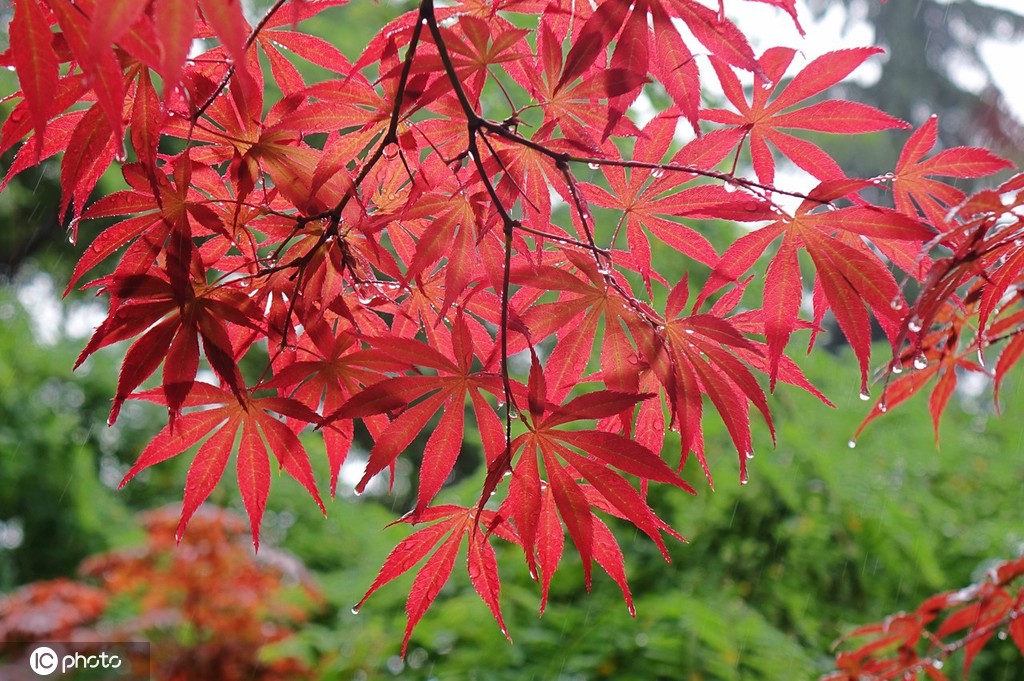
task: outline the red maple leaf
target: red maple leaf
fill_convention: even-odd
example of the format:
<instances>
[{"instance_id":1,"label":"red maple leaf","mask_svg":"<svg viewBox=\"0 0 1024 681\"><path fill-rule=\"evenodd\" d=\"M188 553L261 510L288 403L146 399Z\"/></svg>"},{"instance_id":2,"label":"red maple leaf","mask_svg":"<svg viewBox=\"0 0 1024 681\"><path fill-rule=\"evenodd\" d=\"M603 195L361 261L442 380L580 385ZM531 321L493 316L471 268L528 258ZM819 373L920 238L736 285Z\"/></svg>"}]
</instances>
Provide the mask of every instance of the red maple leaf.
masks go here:
<instances>
[{"instance_id":1,"label":"red maple leaf","mask_svg":"<svg viewBox=\"0 0 1024 681\"><path fill-rule=\"evenodd\" d=\"M820 94L843 79L870 57L882 51L876 48L857 48L831 52L814 59L786 84L778 85L797 52L788 48L771 48L757 61L765 77L756 76L749 102L738 79L729 67L717 58L712 61L726 97L737 110L711 109L700 112L702 119L730 126L736 141L748 140L754 170L760 182L771 185L775 179L775 160L768 142L796 165L821 181L844 177L837 163L817 145L785 133L782 129L794 129L835 134L857 134L896 128L909 128L908 124L870 106L851 101L827 100L792 109L796 105Z\"/></svg>"}]
</instances>

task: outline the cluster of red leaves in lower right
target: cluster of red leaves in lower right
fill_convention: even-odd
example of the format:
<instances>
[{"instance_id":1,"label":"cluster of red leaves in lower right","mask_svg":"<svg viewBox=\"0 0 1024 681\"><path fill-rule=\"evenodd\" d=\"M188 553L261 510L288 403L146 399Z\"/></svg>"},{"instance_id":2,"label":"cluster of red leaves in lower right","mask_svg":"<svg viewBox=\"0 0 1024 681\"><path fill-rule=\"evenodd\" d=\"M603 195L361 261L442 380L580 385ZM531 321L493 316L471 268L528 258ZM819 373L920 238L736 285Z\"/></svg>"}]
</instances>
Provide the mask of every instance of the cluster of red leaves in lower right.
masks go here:
<instances>
[{"instance_id":1,"label":"cluster of red leaves in lower right","mask_svg":"<svg viewBox=\"0 0 1024 681\"><path fill-rule=\"evenodd\" d=\"M1004 562L989 570L983 580L961 589L931 596L912 612L892 615L883 622L860 627L846 636L845 641L857 641L861 644L855 649L838 653L836 659L838 671L824 677L821 681L878 681L926 678L938 681L948 679L943 670L949 657L960 650L964 651L963 675L965 679L977 655L993 637L1003 639L1009 636L1020 651L1024 648L1024 558Z\"/></svg>"},{"instance_id":2,"label":"cluster of red leaves in lower right","mask_svg":"<svg viewBox=\"0 0 1024 681\"><path fill-rule=\"evenodd\" d=\"M902 210L916 205L939 231L932 244L936 257L932 261L922 257L921 291L907 309L894 346L894 358L877 380L883 385L881 395L857 431L858 435L871 422L920 393L929 392L928 407L938 441L940 420L962 379L969 375L980 375L990 384L998 408L1000 389L1010 370L1024 355L1024 178L1018 174L992 189L984 189L970 196L934 180L934 176L977 175L988 170L985 159L965 149L949 149L922 161L936 141L934 119L910 136L891 182L895 205ZM948 657L963 649L963 675L965 679L978 653L995 637L1009 638L1024 653L1024 557L994 567L980 583L926 599L914 612L893 614L880 623L861 626L842 639L847 649L836 655L836 671L823 679L833 681L905 679L947 679L943 671Z\"/></svg>"},{"instance_id":3,"label":"cluster of red leaves in lower right","mask_svg":"<svg viewBox=\"0 0 1024 681\"><path fill-rule=\"evenodd\" d=\"M194 681L202 678L223 681L280 681L308 677L311 671L302 661L291 657L267 658L263 647L289 637L323 599L301 562L284 552L266 548L256 557L249 542L247 523L233 513L205 505L195 514L190 531L176 547L173 534L178 522L179 507L164 507L144 515L143 521L148 537L145 545L117 550L87 559L80 570L91 584L62 579L29 583L0 599L0 656L13 659L26 652L34 641L64 641L84 646L97 641L149 641L153 678L159 681Z\"/></svg>"}]
</instances>

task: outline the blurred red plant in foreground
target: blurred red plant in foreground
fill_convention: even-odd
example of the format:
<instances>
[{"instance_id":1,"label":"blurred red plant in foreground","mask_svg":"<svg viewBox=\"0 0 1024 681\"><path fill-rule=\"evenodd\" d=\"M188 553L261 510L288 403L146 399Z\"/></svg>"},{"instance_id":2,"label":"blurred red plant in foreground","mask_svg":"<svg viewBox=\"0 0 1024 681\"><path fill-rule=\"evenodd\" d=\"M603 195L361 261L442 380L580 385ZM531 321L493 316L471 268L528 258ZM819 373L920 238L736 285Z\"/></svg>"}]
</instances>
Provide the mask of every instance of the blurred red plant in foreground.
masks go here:
<instances>
[{"instance_id":1,"label":"blurred red plant in foreground","mask_svg":"<svg viewBox=\"0 0 1024 681\"><path fill-rule=\"evenodd\" d=\"M197 513L187 534L176 547L173 538L180 510L177 506L159 508L141 517L147 536L146 544L117 550L86 559L80 572L96 586L65 579L30 583L0 599L0 654L11 659L25 652L34 641L96 642L143 641L151 642L152 672L156 681L235 680L272 681L307 677L311 671L300 659L266 656L265 645L285 640L324 600L321 593L300 561L284 551L266 548L257 557L253 552L246 521L231 512L204 505Z\"/></svg>"}]
</instances>

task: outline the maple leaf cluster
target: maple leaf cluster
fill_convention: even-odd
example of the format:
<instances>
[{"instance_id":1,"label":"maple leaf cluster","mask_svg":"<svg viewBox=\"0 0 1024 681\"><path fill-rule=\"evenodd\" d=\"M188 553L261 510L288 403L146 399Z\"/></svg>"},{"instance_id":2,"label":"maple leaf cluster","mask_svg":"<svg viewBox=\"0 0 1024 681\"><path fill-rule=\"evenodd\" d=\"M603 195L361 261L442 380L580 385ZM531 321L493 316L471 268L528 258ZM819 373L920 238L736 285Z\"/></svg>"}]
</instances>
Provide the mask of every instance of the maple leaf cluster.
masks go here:
<instances>
[{"instance_id":1,"label":"maple leaf cluster","mask_svg":"<svg viewBox=\"0 0 1024 681\"><path fill-rule=\"evenodd\" d=\"M963 651L963 679L967 677L977 655L991 639L1011 637L1018 649L1024 650L1024 588L1019 584L1024 571L1024 557L998 563L987 571L984 579L961 589L931 596L911 612L892 615L883 622L859 627L845 636L842 643L858 639L862 645L852 650L839 652L836 657L837 671L824 677L821 681L855 681L859 679L876 679L880 681L921 678L944 681L948 678L944 670L947 661L953 654Z\"/></svg>"},{"instance_id":2,"label":"maple leaf cluster","mask_svg":"<svg viewBox=\"0 0 1024 681\"><path fill-rule=\"evenodd\" d=\"M606 521L617 517L645 532L669 558L664 536L682 539L646 501L650 482L695 491L679 474L692 455L712 485L702 428L708 414L718 414L735 445L741 484L752 456L751 406L775 436L766 391L781 381L824 398L785 352L795 332L807 330L813 347L830 312L859 360L862 397L870 399L872 319L891 342L894 371L918 367L891 381L888 370L872 418L940 376L931 406L937 421L960 368L984 369L965 354L1006 340L996 379L1024 354L1018 297L1024 253L1019 240L1022 177L968 199L952 182L1004 171L1010 164L983 149L959 148L928 155L936 141L934 119L911 134L893 174L850 179L820 145L820 133L851 136L911 126L865 104L824 99L822 94L880 51L873 48L839 49L794 68L796 49L780 45L757 54L725 12L696 0L464 1L437 7L429 0L382 28L353 63L327 41L298 31L299 23L345 0L278 0L255 26L246 21L239 2L218 0L15 0L10 49L0 59L15 70L23 89L0 133L0 152L21 144L0 188L22 170L61 152L62 206L74 238L79 219L113 221L86 249L67 287L83 284L109 297L109 312L78 360L114 343L129 341L110 415L113 422L126 399L164 404L170 418L125 477L193 449L178 535L232 462L256 542L275 464L324 503L300 434L315 427L325 440L332 495L360 422L374 442L357 491L394 469L417 435L427 431L415 507L400 521L425 524L397 546L366 595L422 562L408 600L408 636L450 575L464 543L470 580L500 624L500 583L493 541L518 544L545 600L569 536L589 584L594 561L619 584L632 610L622 554ZM454 468L467 426L480 430L486 464L478 503L467 506L433 503ZM128 188L85 205L100 176L116 160ZM781 158L816 180L806 194L776 186ZM637 99L658 90L671 102L641 127L629 113ZM751 228L720 253L705 235L724 220ZM670 281L655 265L659 252L685 264L694 276ZM793 0L759 0L789 14L799 29ZM330 75L311 83L299 62L310 62ZM86 276L113 258L113 271L90 281ZM283 93L277 102L263 98L269 81ZM922 290L913 303L903 296L906 281ZM241 370L243 360L263 366L255 375ZM680 445L663 459L666 441Z\"/></svg>"}]
</instances>

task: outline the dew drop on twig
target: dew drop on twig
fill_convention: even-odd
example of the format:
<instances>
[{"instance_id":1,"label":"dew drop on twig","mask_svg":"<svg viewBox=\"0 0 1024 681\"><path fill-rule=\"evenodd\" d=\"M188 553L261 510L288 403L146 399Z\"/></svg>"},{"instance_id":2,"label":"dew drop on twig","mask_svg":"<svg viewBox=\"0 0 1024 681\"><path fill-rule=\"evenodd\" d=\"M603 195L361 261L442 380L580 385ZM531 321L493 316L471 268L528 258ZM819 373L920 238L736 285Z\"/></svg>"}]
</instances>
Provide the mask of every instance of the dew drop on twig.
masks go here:
<instances>
[{"instance_id":1,"label":"dew drop on twig","mask_svg":"<svg viewBox=\"0 0 1024 681\"><path fill-rule=\"evenodd\" d=\"M865 401L867 401L871 399L870 391L869 393L866 389L860 391L859 396L860 400Z\"/></svg>"}]
</instances>

